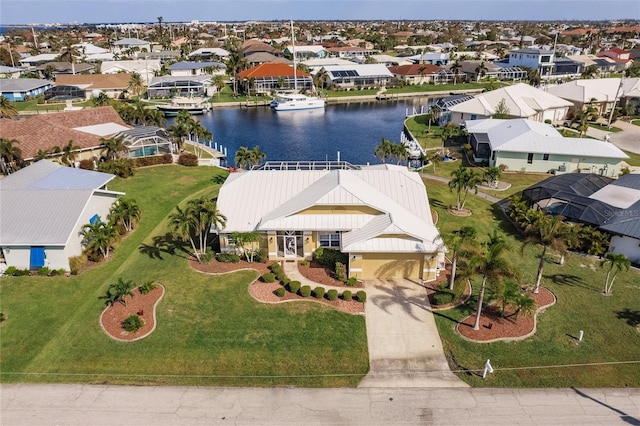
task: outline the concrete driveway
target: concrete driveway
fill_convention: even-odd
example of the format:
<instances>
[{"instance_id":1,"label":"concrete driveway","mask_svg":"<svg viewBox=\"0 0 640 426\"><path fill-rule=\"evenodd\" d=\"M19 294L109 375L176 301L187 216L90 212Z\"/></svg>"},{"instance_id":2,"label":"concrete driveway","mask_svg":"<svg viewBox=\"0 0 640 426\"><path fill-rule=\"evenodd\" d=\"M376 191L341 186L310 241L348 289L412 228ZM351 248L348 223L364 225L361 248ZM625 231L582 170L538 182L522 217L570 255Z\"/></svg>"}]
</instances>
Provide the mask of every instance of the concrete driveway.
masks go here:
<instances>
[{"instance_id":1,"label":"concrete driveway","mask_svg":"<svg viewBox=\"0 0 640 426\"><path fill-rule=\"evenodd\" d=\"M619 148L628 151L636 153L640 153L640 126L637 126L625 121L618 120L612 125L621 129L622 129L622 132L614 133L610 133L610 141Z\"/></svg>"},{"instance_id":2,"label":"concrete driveway","mask_svg":"<svg viewBox=\"0 0 640 426\"><path fill-rule=\"evenodd\" d=\"M451 372L444 355L442 344L428 301L424 287L420 284L407 280L373 280L364 282L367 294L366 311L366 324L370 364L370 371L358 387L465 387L469 386Z\"/></svg>"}]
</instances>

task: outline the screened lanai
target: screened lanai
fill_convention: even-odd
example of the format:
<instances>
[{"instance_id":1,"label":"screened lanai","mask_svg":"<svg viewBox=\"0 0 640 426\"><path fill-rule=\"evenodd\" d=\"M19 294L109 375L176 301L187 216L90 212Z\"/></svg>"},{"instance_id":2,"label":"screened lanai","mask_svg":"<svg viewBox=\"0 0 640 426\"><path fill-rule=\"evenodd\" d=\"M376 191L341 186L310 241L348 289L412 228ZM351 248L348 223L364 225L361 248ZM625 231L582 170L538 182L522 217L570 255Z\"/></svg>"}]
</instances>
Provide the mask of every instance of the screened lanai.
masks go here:
<instances>
[{"instance_id":1,"label":"screened lanai","mask_svg":"<svg viewBox=\"0 0 640 426\"><path fill-rule=\"evenodd\" d=\"M601 201L590 197L602 188L613 182L612 178L594 174L569 173L562 175L550 177L528 188L523 191L523 198L529 205L546 211L554 215L561 215L571 221L599 226L608 220L617 208Z\"/></svg>"},{"instance_id":2,"label":"screened lanai","mask_svg":"<svg viewBox=\"0 0 640 426\"><path fill-rule=\"evenodd\" d=\"M203 75L198 76L164 76L154 77L148 87L148 95L151 97L168 97L174 95L193 95L202 96L206 95L207 90L211 85L211 76Z\"/></svg>"},{"instance_id":3,"label":"screened lanai","mask_svg":"<svg viewBox=\"0 0 640 426\"><path fill-rule=\"evenodd\" d=\"M164 129L154 126L140 126L130 130L120 132L114 136L116 138L122 136L124 137L124 142L129 151L128 156L130 158L145 157L149 156L162 155L168 153L173 153L173 144L166 134Z\"/></svg>"}]
</instances>

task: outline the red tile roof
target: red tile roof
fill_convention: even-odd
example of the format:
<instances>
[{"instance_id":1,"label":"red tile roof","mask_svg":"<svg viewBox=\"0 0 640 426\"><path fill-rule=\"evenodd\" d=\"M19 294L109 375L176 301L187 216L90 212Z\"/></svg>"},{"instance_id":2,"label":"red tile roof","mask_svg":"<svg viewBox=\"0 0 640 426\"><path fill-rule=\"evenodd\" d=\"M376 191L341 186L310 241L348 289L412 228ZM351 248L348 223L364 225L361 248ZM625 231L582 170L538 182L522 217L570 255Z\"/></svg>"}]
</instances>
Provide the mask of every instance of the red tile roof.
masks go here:
<instances>
[{"instance_id":1,"label":"red tile roof","mask_svg":"<svg viewBox=\"0 0 640 426\"><path fill-rule=\"evenodd\" d=\"M400 75L405 76L410 76L431 75L436 73L443 69L442 67L430 64L413 64L409 65L392 66L388 68L391 73Z\"/></svg>"},{"instance_id":2,"label":"red tile roof","mask_svg":"<svg viewBox=\"0 0 640 426\"><path fill-rule=\"evenodd\" d=\"M76 130L73 128L109 123L115 123L127 127L112 106L95 108L39 115L20 120L0 119L0 138L15 139L20 143L16 145L22 152L22 157L26 159L35 157L39 150L49 150L56 146L61 147L67 145L70 140L82 149L100 146L100 136L94 135Z\"/></svg>"},{"instance_id":3,"label":"red tile roof","mask_svg":"<svg viewBox=\"0 0 640 426\"><path fill-rule=\"evenodd\" d=\"M294 77L294 70L292 66L283 63L269 62L243 71L238 74L238 78L242 79L259 78L270 77L274 78L283 77ZM297 69L296 74L299 77L309 77L309 74Z\"/></svg>"}]
</instances>

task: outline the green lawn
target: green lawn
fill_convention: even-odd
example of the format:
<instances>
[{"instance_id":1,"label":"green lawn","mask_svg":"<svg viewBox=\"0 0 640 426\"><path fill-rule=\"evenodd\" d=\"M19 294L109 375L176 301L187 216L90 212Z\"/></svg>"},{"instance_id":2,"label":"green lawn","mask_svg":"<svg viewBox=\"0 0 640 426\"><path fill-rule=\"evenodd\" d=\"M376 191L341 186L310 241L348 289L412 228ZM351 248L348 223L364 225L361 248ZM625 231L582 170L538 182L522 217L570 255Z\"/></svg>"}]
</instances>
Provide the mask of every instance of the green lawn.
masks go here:
<instances>
[{"instance_id":1,"label":"green lawn","mask_svg":"<svg viewBox=\"0 0 640 426\"><path fill-rule=\"evenodd\" d=\"M605 125L604 125L597 123L589 123L589 126L600 130L609 132L614 133L620 132L623 130L619 128L612 126L609 128Z\"/></svg>"},{"instance_id":2,"label":"green lawn","mask_svg":"<svg viewBox=\"0 0 640 426\"><path fill-rule=\"evenodd\" d=\"M180 201L199 195L215 196L226 172L206 167L160 166L138 170L133 178L114 181L108 189L125 192L136 199L142 210L142 219L136 231L117 247L111 260L78 276L49 278L45 277L7 277L0 279L0 310L9 317L0 328L0 358L2 362L0 382L86 382L91 383L262 386L355 386L368 370L365 322L363 317L344 314L312 302L295 304L271 305L258 303L248 295L247 287L257 274L247 271L221 277L199 274L188 267L185 252L178 246L173 255L156 245L167 232L166 217ZM98 320L104 304L98 299L118 276L139 283L154 279L166 287L166 295L157 308L158 327L149 337L134 343L122 343L111 340L100 329Z\"/></svg>"},{"instance_id":3,"label":"green lawn","mask_svg":"<svg viewBox=\"0 0 640 426\"><path fill-rule=\"evenodd\" d=\"M634 119L636 120L632 120L631 123L635 125L640 126L640 119Z\"/></svg>"},{"instance_id":4,"label":"green lawn","mask_svg":"<svg viewBox=\"0 0 640 426\"><path fill-rule=\"evenodd\" d=\"M631 166L640 166L640 154L631 152L629 151L622 151L629 156L629 158L624 160L627 163Z\"/></svg>"},{"instance_id":5,"label":"green lawn","mask_svg":"<svg viewBox=\"0 0 640 426\"><path fill-rule=\"evenodd\" d=\"M640 369L637 364L623 364L613 365L608 363L640 360L640 332L636 327L640 322L640 272L630 272L619 276L611 296L601 295L605 274L594 258L570 254L564 267L557 264L557 257L552 254L548 258L551 262L545 265L543 284L557 296L558 302L538 316L537 334L521 342L475 344L460 338L455 331L455 323L475 311L475 296L468 305L436 313L436 321L451 368L458 371L482 369L486 360L490 359L496 372L484 380L476 374L465 372L458 373L461 378L473 386L524 387L640 387ZM462 220L447 213L446 206L455 203L455 195L443 184L426 180L430 201L439 214L438 226L445 235L464 225L474 225L482 239L495 228L505 233L509 246L507 259L523 273L526 283L534 283L540 249L533 247L520 254L521 239L513 235L513 228L497 209L477 197L470 195L466 206L473 210L473 215ZM594 363L605 363L606 365L553 368L530 368L537 367ZM580 330L584 330L584 341L578 346L575 338ZM478 289L477 281L474 285L474 295Z\"/></svg>"}]
</instances>

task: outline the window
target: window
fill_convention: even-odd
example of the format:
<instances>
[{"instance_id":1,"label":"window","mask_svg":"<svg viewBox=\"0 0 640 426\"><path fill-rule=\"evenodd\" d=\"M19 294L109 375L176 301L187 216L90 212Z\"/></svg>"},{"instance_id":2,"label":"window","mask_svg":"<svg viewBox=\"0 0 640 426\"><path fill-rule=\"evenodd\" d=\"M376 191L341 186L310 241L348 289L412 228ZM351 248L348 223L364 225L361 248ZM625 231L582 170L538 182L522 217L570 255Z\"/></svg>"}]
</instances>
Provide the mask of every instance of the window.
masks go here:
<instances>
[{"instance_id":1,"label":"window","mask_svg":"<svg viewBox=\"0 0 640 426\"><path fill-rule=\"evenodd\" d=\"M340 234L336 232L337 233L331 233L319 234L319 245L322 247L339 247L340 245Z\"/></svg>"},{"instance_id":2,"label":"window","mask_svg":"<svg viewBox=\"0 0 640 426\"><path fill-rule=\"evenodd\" d=\"M548 161L549 159L549 154L543 154L543 161Z\"/></svg>"},{"instance_id":3,"label":"window","mask_svg":"<svg viewBox=\"0 0 640 426\"><path fill-rule=\"evenodd\" d=\"M531 153L528 153L527 160L527 164L532 164L533 160L533 155L535 154Z\"/></svg>"},{"instance_id":4,"label":"window","mask_svg":"<svg viewBox=\"0 0 640 426\"><path fill-rule=\"evenodd\" d=\"M471 114L471 120L475 120L477 119L477 115L475 114Z\"/></svg>"}]
</instances>

